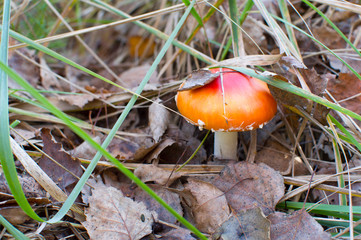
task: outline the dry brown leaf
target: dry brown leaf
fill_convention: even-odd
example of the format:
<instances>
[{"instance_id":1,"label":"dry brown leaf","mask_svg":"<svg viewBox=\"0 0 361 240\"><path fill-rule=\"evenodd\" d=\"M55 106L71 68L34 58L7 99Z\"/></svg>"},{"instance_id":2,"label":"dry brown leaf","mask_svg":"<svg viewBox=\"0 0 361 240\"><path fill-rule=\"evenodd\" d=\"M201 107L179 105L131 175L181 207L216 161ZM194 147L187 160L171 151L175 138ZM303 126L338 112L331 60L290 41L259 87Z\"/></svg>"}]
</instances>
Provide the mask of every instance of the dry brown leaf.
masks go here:
<instances>
[{"instance_id":1,"label":"dry brown leaf","mask_svg":"<svg viewBox=\"0 0 361 240\"><path fill-rule=\"evenodd\" d=\"M312 69L299 69L299 70L308 86L313 94L320 96L323 96L325 92L327 84L329 78L322 77L322 76L318 74L314 68Z\"/></svg>"},{"instance_id":2,"label":"dry brown leaf","mask_svg":"<svg viewBox=\"0 0 361 240\"><path fill-rule=\"evenodd\" d=\"M340 105L356 113L361 114L361 82L354 74L340 73L338 79L334 78L329 80L327 85L327 89L336 100L341 101Z\"/></svg>"},{"instance_id":3,"label":"dry brown leaf","mask_svg":"<svg viewBox=\"0 0 361 240\"><path fill-rule=\"evenodd\" d=\"M311 109L311 114L315 119L323 124L327 123L326 122L326 117L330 110L326 107L322 105L315 103L310 103L307 99L289 92L285 91L273 86L269 85L269 88L273 96L276 98L277 102L283 105L294 107L299 107L303 109ZM319 76L316 72L310 71L312 72L305 73L305 78L307 78L307 75L315 77L314 82L309 82L311 90L316 92L322 95L324 88L324 86L327 82L328 78L323 76ZM279 75L274 75L275 80L279 80L287 82L287 81L284 77ZM312 81L311 79L308 81Z\"/></svg>"},{"instance_id":4,"label":"dry brown leaf","mask_svg":"<svg viewBox=\"0 0 361 240\"><path fill-rule=\"evenodd\" d=\"M258 152L255 158L255 163L262 163L266 164L271 167L275 170L280 172L283 175L287 175L291 173L292 167L294 168L294 173L296 176L301 175L305 175L309 173L300 158L296 156L293 160L295 162L292 162L292 155L290 151L275 140L269 139L266 144L262 150Z\"/></svg>"},{"instance_id":5,"label":"dry brown leaf","mask_svg":"<svg viewBox=\"0 0 361 240\"><path fill-rule=\"evenodd\" d=\"M280 89L271 85L268 85L272 95L276 98L277 102L285 105L294 106L299 106L303 108L307 108L308 104L308 100L304 98L286 91ZM272 76L275 80L280 81L288 82L288 80L284 78L285 77L278 75L274 75L276 76Z\"/></svg>"},{"instance_id":6,"label":"dry brown leaf","mask_svg":"<svg viewBox=\"0 0 361 240\"><path fill-rule=\"evenodd\" d=\"M281 54L277 54L275 55L248 55L240 57L236 57L234 58L224 60L212 66L216 66L237 67L243 67L247 65L250 66L258 65L260 66L271 65L277 63L281 59L283 55Z\"/></svg>"},{"instance_id":7,"label":"dry brown leaf","mask_svg":"<svg viewBox=\"0 0 361 240\"><path fill-rule=\"evenodd\" d=\"M97 152L97 150L93 147L86 141L85 141L71 151L70 154L74 157L87 159L91 159L94 157ZM101 138L100 136L96 136L92 138L92 139L99 144L101 144Z\"/></svg>"},{"instance_id":8,"label":"dry brown leaf","mask_svg":"<svg viewBox=\"0 0 361 240\"><path fill-rule=\"evenodd\" d=\"M271 222L271 239L276 240L290 240L288 239L301 240L309 239L316 240L322 240L331 239L331 235L323 230L322 226L304 210L299 210L289 215L280 212L276 212L268 216L268 218Z\"/></svg>"},{"instance_id":9,"label":"dry brown leaf","mask_svg":"<svg viewBox=\"0 0 361 240\"><path fill-rule=\"evenodd\" d=\"M341 36L333 29L329 27L324 26L315 28L314 27L313 32L318 40L319 40L328 47L334 50L339 49L343 49L347 48L347 44ZM332 68L339 69L343 73L351 73L351 71L336 57L332 53L328 53L324 55L326 55L329 60L330 64ZM361 66L359 58L349 57L340 55L356 72L361 72ZM349 40L356 38L355 34L351 34L351 39ZM322 46L318 45L321 51L325 49ZM358 42L357 48L360 48L361 44ZM354 30L354 33L359 32L356 30Z\"/></svg>"},{"instance_id":10,"label":"dry brown leaf","mask_svg":"<svg viewBox=\"0 0 361 240\"><path fill-rule=\"evenodd\" d=\"M188 75L185 80L184 82L178 90L179 91L183 91L200 88L201 87L208 84L218 77L220 74L219 72L215 73L212 73L210 70L206 69L202 69L195 71Z\"/></svg>"},{"instance_id":11,"label":"dry brown leaf","mask_svg":"<svg viewBox=\"0 0 361 240\"><path fill-rule=\"evenodd\" d=\"M147 131L148 133L150 129L139 129L134 129L133 133L139 133L140 136L128 137L129 141L122 139L118 138L114 138L110 144L107 149L113 156L120 160L136 161L141 159L153 150L157 145L152 137L145 137Z\"/></svg>"},{"instance_id":12,"label":"dry brown leaf","mask_svg":"<svg viewBox=\"0 0 361 240\"><path fill-rule=\"evenodd\" d=\"M40 78L40 74L39 69L37 66L26 59L22 56L20 55L23 55L31 60L37 62L36 55L34 50L30 50L27 48L22 48L15 51L14 50L9 52L9 59L8 61L9 67L16 71L18 74L34 87L38 84ZM15 82L11 79L9 79L9 87L12 88L16 89L20 89L23 87L21 87ZM18 42L11 38L10 41L11 44L15 44Z\"/></svg>"},{"instance_id":13,"label":"dry brown leaf","mask_svg":"<svg viewBox=\"0 0 361 240\"><path fill-rule=\"evenodd\" d=\"M200 231L208 233L212 233L224 222L228 219L230 212L227 202L226 198L223 192L210 183L194 179L189 178L188 183L184 185L185 193L188 192L193 196L186 198L186 194L182 194L184 199L192 210L193 215L196 226Z\"/></svg>"},{"instance_id":14,"label":"dry brown leaf","mask_svg":"<svg viewBox=\"0 0 361 240\"><path fill-rule=\"evenodd\" d=\"M46 193L42 187L38 184L34 178L28 175L19 175L18 178L26 197L29 198L45 197ZM5 193L11 194L11 192L7 183L5 176L2 174L0 176L0 192ZM3 198L3 196L1 196L1 201Z\"/></svg>"},{"instance_id":15,"label":"dry brown leaf","mask_svg":"<svg viewBox=\"0 0 361 240\"><path fill-rule=\"evenodd\" d=\"M165 132L168 126L168 125L170 118L170 114L168 110L161 104L159 99L156 100L156 101L149 106L149 114L148 112L149 124L150 130L152 134L155 141L158 142Z\"/></svg>"},{"instance_id":16,"label":"dry brown leaf","mask_svg":"<svg viewBox=\"0 0 361 240\"><path fill-rule=\"evenodd\" d=\"M225 222L222 225L212 236L213 240L219 239L228 240L236 240L240 239L255 240L270 240L270 221L265 217L260 208L251 208L253 209L243 210L235 216L233 215Z\"/></svg>"},{"instance_id":17,"label":"dry brown leaf","mask_svg":"<svg viewBox=\"0 0 361 240\"><path fill-rule=\"evenodd\" d=\"M117 240L122 240L127 239L138 240L152 232L152 223L157 220L157 213L149 211L143 203L136 202L129 198L123 196L122 192L112 187L101 186L97 185L92 191L92 195L89 199L89 206L86 211L87 220L81 224L86 228L91 239L98 240L98 239Z\"/></svg>"},{"instance_id":18,"label":"dry brown leaf","mask_svg":"<svg viewBox=\"0 0 361 240\"><path fill-rule=\"evenodd\" d=\"M188 229L180 228L176 228L178 229L174 229L164 234L162 234L162 240L194 240L197 238L194 238L191 234L191 233Z\"/></svg>"},{"instance_id":19,"label":"dry brown leaf","mask_svg":"<svg viewBox=\"0 0 361 240\"><path fill-rule=\"evenodd\" d=\"M16 201L13 199L5 201L1 202L0 203L0 214L10 222L11 224L16 225L22 224L31 219L18 205ZM47 198L27 198L27 200L32 207L34 211L42 207L51 203L49 199Z\"/></svg>"},{"instance_id":20,"label":"dry brown leaf","mask_svg":"<svg viewBox=\"0 0 361 240\"><path fill-rule=\"evenodd\" d=\"M259 48L263 49L267 49L267 44L268 46L267 40L264 29L262 27L263 23L263 19L256 19L254 18L258 16L254 14L250 14L245 20L243 24L242 23L242 27L247 34L242 34L244 46L246 46L244 48L248 56L249 55L260 54L260 50Z\"/></svg>"},{"instance_id":21,"label":"dry brown leaf","mask_svg":"<svg viewBox=\"0 0 361 240\"><path fill-rule=\"evenodd\" d=\"M180 164L185 162L196 150L200 144L201 141L193 134L196 128L195 126L188 124L183 124L182 129L170 123L167 130L165 136L171 138L175 143L166 148L159 154L158 158L160 163L173 164ZM203 162L207 159L207 154L204 145L202 145L196 155L192 159L188 164L199 164ZM203 135L206 134L204 131Z\"/></svg>"},{"instance_id":22,"label":"dry brown leaf","mask_svg":"<svg viewBox=\"0 0 361 240\"><path fill-rule=\"evenodd\" d=\"M125 82L130 88L134 88L138 87L138 86L146 75L149 70L151 66L149 64L145 64L143 65L137 66L129 69L123 72L120 76L120 77L124 83ZM157 73L155 70L151 76L149 80L147 85L158 84ZM150 90L146 85L146 90Z\"/></svg>"},{"instance_id":23,"label":"dry brown leaf","mask_svg":"<svg viewBox=\"0 0 361 240\"><path fill-rule=\"evenodd\" d=\"M154 182L161 185L171 185L176 179L180 178L183 174L179 172L165 170L161 168L159 168L151 164L144 164L134 170L134 174L144 182L146 183L149 182Z\"/></svg>"},{"instance_id":24,"label":"dry brown leaf","mask_svg":"<svg viewBox=\"0 0 361 240\"><path fill-rule=\"evenodd\" d=\"M87 104L95 99L95 96L88 94L84 93L80 93L78 94L73 94L61 95L57 98L59 98L59 100L64 101L70 104L70 105L79 107L80 109L84 107Z\"/></svg>"},{"instance_id":25,"label":"dry brown leaf","mask_svg":"<svg viewBox=\"0 0 361 240\"><path fill-rule=\"evenodd\" d=\"M167 148L173 145L173 144L177 144L175 141L169 138L165 138L167 139L161 141L155 148L152 152L147 155L145 163L151 163L158 164L159 160L159 155Z\"/></svg>"},{"instance_id":26,"label":"dry brown leaf","mask_svg":"<svg viewBox=\"0 0 361 240\"><path fill-rule=\"evenodd\" d=\"M131 36L128 40L129 50L130 56L133 57L149 57L153 55L154 53L155 47L156 45L154 41L149 38L144 38L140 36Z\"/></svg>"},{"instance_id":27,"label":"dry brown leaf","mask_svg":"<svg viewBox=\"0 0 361 240\"><path fill-rule=\"evenodd\" d=\"M21 128L20 129L19 126L16 129L16 133L15 131L11 131L11 133L17 143L22 146L30 144L28 142L28 141L34 143L34 142L38 142L38 140L30 140L36 137L36 134L35 134L37 130L35 128L29 129L31 130Z\"/></svg>"},{"instance_id":28,"label":"dry brown leaf","mask_svg":"<svg viewBox=\"0 0 361 240\"><path fill-rule=\"evenodd\" d=\"M273 212L275 210L275 206L284 194L284 182L282 176L276 171L264 164L259 164L259 165L246 162L240 162L233 164L228 164L218 177L217 177L211 182L218 188L225 193L226 197L231 208L238 212L241 210L248 209L256 207L260 207L266 216Z\"/></svg>"},{"instance_id":29,"label":"dry brown leaf","mask_svg":"<svg viewBox=\"0 0 361 240\"><path fill-rule=\"evenodd\" d=\"M43 87L48 90L53 89L51 88L58 90L58 91L62 90L62 87L59 81L55 75L49 67L45 59L44 58L40 58L40 63L41 67L40 68L40 72L41 82Z\"/></svg>"},{"instance_id":30,"label":"dry brown leaf","mask_svg":"<svg viewBox=\"0 0 361 240\"><path fill-rule=\"evenodd\" d=\"M83 172L80 161L72 158L69 154L65 152L60 143L57 143L54 141L49 129L44 128L41 130L41 134L43 141L43 151L64 167L75 175L79 177L81 176ZM66 171L44 155L40 159L38 164L47 175L65 192L71 192L77 180L73 175Z\"/></svg>"},{"instance_id":31,"label":"dry brown leaf","mask_svg":"<svg viewBox=\"0 0 361 240\"><path fill-rule=\"evenodd\" d=\"M134 200L138 202L143 202L146 206L148 210L153 211L157 213L159 219L168 223L177 224L178 220L163 207L153 198L143 190L140 188L138 188L133 192ZM177 212L182 216L183 214L183 210L181 205L180 198L178 194L170 191L166 188L162 186L154 184L148 184L148 186L160 197L168 204Z\"/></svg>"}]
</instances>

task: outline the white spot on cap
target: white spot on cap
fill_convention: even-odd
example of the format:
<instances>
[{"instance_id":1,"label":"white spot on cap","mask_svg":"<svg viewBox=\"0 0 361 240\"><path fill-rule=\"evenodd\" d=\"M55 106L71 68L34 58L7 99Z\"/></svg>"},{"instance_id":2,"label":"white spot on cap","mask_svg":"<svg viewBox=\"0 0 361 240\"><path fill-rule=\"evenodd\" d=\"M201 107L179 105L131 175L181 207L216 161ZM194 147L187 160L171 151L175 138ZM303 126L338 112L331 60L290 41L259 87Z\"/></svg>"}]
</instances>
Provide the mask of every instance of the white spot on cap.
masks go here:
<instances>
[{"instance_id":1,"label":"white spot on cap","mask_svg":"<svg viewBox=\"0 0 361 240\"><path fill-rule=\"evenodd\" d=\"M203 128L205 125L205 124L202 120L198 119L197 123L200 130L203 130Z\"/></svg>"}]
</instances>

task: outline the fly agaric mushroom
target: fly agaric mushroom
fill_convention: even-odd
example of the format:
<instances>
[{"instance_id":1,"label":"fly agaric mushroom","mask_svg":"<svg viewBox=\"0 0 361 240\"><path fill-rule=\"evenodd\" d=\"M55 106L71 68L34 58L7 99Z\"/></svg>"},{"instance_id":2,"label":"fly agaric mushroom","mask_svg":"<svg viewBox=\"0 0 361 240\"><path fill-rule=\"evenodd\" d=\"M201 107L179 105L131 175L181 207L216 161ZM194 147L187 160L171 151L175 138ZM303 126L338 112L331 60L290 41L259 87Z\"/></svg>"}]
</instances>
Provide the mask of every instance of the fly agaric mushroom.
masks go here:
<instances>
[{"instance_id":1,"label":"fly agaric mushroom","mask_svg":"<svg viewBox=\"0 0 361 240\"><path fill-rule=\"evenodd\" d=\"M237 159L237 145L238 147L237 134L238 131L245 131L260 128L274 117L277 110L276 102L270 92L266 83L258 79L240 73L231 69L221 68L208 69L213 73L219 73L219 76L209 83L203 86L194 89L179 91L176 96L176 101L179 112L190 122L198 126L215 132L214 151L214 157L221 159Z\"/></svg>"}]
</instances>

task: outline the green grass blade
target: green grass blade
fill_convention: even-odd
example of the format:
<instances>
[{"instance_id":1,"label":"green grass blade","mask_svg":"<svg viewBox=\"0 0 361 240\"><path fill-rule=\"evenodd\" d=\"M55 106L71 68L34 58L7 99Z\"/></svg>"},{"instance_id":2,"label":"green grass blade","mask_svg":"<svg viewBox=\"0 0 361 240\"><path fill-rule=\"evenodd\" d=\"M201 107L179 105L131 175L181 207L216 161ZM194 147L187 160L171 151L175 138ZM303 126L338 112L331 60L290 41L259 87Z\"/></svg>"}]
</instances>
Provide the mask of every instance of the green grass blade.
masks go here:
<instances>
[{"instance_id":1,"label":"green grass blade","mask_svg":"<svg viewBox=\"0 0 361 240\"><path fill-rule=\"evenodd\" d=\"M322 215L329 215L329 213L333 213L329 216L333 216L334 213L341 213L348 217L350 209L349 206L332 205L324 204L307 203L286 201L288 202L282 202L278 204L277 203L277 207L287 209L296 209L294 210L302 209L305 205L305 209L310 212L318 211L318 213L324 212L328 212L327 213ZM357 214L361 214L361 206L354 206L353 205L352 210L355 215ZM357 219L361 218L359 215ZM345 218L343 219L347 219L349 218Z\"/></svg>"},{"instance_id":2,"label":"green grass blade","mask_svg":"<svg viewBox=\"0 0 361 240\"><path fill-rule=\"evenodd\" d=\"M174 39L172 42L173 45L181 49L191 55L208 64L212 64L216 63L216 61L208 56L194 49L179 41ZM146 30L150 33L166 41L169 37L168 35L162 32L157 29L150 26L140 21L135 21L134 24L135 24L142 28ZM94 0L91 2L93 2L113 13L114 13L125 18L130 18L131 16L120 10L102 1L98 0Z\"/></svg>"},{"instance_id":3,"label":"green grass blade","mask_svg":"<svg viewBox=\"0 0 361 240\"><path fill-rule=\"evenodd\" d=\"M351 143L356 146L359 151L361 152L361 145L354 137L340 122L336 120L333 116L329 115L329 117L334 124L346 135L347 139L347 141Z\"/></svg>"},{"instance_id":4,"label":"green grass blade","mask_svg":"<svg viewBox=\"0 0 361 240\"><path fill-rule=\"evenodd\" d=\"M357 48L342 32L326 15L311 3L307 0L302 0L302 1L318 13L321 17L325 19L325 20L340 36L349 44L352 49L354 49L357 54L361 57L361 53Z\"/></svg>"},{"instance_id":5,"label":"green grass blade","mask_svg":"<svg viewBox=\"0 0 361 240\"><path fill-rule=\"evenodd\" d=\"M212 6L202 20L202 25L198 24L194 30L190 33L190 35L185 42L185 44L188 44L195 36L198 32L201 27L203 27L203 23L207 22L212 15L216 12L216 10L215 8L219 7L223 2L225 0L217 0Z\"/></svg>"},{"instance_id":6,"label":"green grass blade","mask_svg":"<svg viewBox=\"0 0 361 240\"><path fill-rule=\"evenodd\" d=\"M10 141L8 106L8 76L6 71L2 67L0 70L0 103L1 101L0 114L0 159L4 174L8 184L10 190L21 208L31 217L39 221L43 221L33 210L31 206L28 202L23 191L20 183L18 179L14 159L10 145ZM7 67L8 61L8 42L9 36L10 4L10 0L4 1L3 22L3 26L1 35L0 56L0 64Z\"/></svg>"},{"instance_id":7,"label":"green grass blade","mask_svg":"<svg viewBox=\"0 0 361 240\"><path fill-rule=\"evenodd\" d=\"M278 44L280 48L280 52L283 53L283 52L288 56L292 56L296 58L297 59L299 63L303 64L302 56L300 55L298 51L295 47L287 37L280 26L279 26L275 20L273 15L268 12L267 8L262 0L253 0L263 17L274 34L275 40Z\"/></svg>"},{"instance_id":8,"label":"green grass blade","mask_svg":"<svg viewBox=\"0 0 361 240\"><path fill-rule=\"evenodd\" d=\"M198 24L198 25L203 26L203 22L201 17L199 15L195 9L196 8L192 8L191 13L192 15L196 20ZM191 5L190 4L190 1L188 0L182 0L183 3L187 6Z\"/></svg>"},{"instance_id":9,"label":"green grass blade","mask_svg":"<svg viewBox=\"0 0 361 240\"><path fill-rule=\"evenodd\" d=\"M279 8L281 12L282 16L285 20L289 22L291 19L289 11L287 5L287 1L285 0L278 0ZM296 50L297 50L298 54L300 55L300 54L296 38L292 28L290 26L286 25L286 29L288 37Z\"/></svg>"},{"instance_id":10,"label":"green grass blade","mask_svg":"<svg viewBox=\"0 0 361 240\"><path fill-rule=\"evenodd\" d=\"M273 17L279 21L283 22L283 23L292 27L295 29L308 37L323 47L328 51L334 56L340 60L345 66L361 80L361 75L353 68L346 62L333 51L311 35L289 22L285 20L273 15Z\"/></svg>"},{"instance_id":11,"label":"green grass blade","mask_svg":"<svg viewBox=\"0 0 361 240\"><path fill-rule=\"evenodd\" d=\"M0 216L0 222L14 238L20 240L28 240L31 239L27 237L21 232L17 229L11 224L1 215Z\"/></svg>"},{"instance_id":12,"label":"green grass blade","mask_svg":"<svg viewBox=\"0 0 361 240\"><path fill-rule=\"evenodd\" d=\"M231 22L232 37L233 49L235 56L240 56L239 36L240 36L239 31L240 31L237 25L238 21L238 13L237 0L230 0L228 1L229 5L230 17L232 21Z\"/></svg>"},{"instance_id":13,"label":"green grass blade","mask_svg":"<svg viewBox=\"0 0 361 240\"><path fill-rule=\"evenodd\" d=\"M241 27L253 6L254 5L253 0L248 0L245 5L243 10L240 16L240 25ZM229 38L227 42L223 51L220 59L223 60L225 59L227 54L228 54L230 47L232 44L232 38Z\"/></svg>"},{"instance_id":14,"label":"green grass blade","mask_svg":"<svg viewBox=\"0 0 361 240\"><path fill-rule=\"evenodd\" d=\"M125 118L132 108L137 99L150 77L181 28L185 21L192 7L194 6L195 0L193 0L190 6L186 10L186 11L178 23L176 27L165 44L138 88L135 95L131 99L129 102L102 146L98 144L85 132L74 124L68 117L49 102L45 97L35 90L32 86L19 76L11 69L0 62L0 68L4 70L12 79L31 93L34 98L38 100L41 104L61 120L79 136L85 140L95 148L98 152L89 165L87 169L68 198L64 203L62 207L54 217L47 222L52 223L59 221L65 214L68 211L95 167L102 154L107 158L122 172L157 201L172 214L185 226L194 233L201 239L206 239L206 237L197 229L182 217L163 200L157 195L153 191L115 158L105 150L106 147L114 136L117 130L123 122ZM30 40L30 44L37 45L32 42Z\"/></svg>"}]
</instances>

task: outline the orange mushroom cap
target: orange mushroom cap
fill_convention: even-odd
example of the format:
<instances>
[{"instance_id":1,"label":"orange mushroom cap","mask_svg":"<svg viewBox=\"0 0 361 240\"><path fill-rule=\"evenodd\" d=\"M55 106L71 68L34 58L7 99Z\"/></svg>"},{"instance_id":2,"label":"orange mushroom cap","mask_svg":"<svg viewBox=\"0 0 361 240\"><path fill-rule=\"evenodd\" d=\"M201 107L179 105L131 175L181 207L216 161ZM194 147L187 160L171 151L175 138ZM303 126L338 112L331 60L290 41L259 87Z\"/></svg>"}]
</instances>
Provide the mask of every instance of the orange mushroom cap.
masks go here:
<instances>
[{"instance_id":1,"label":"orange mushroom cap","mask_svg":"<svg viewBox=\"0 0 361 240\"><path fill-rule=\"evenodd\" d=\"M243 131L250 130L261 127L273 118L277 110L277 105L275 100L271 94L266 83L258 79L240 73L231 69L223 68L208 69L213 73L220 72L221 75L208 84L199 88L178 92L176 99L177 106L180 113L188 120L199 127L215 131Z\"/></svg>"}]
</instances>

